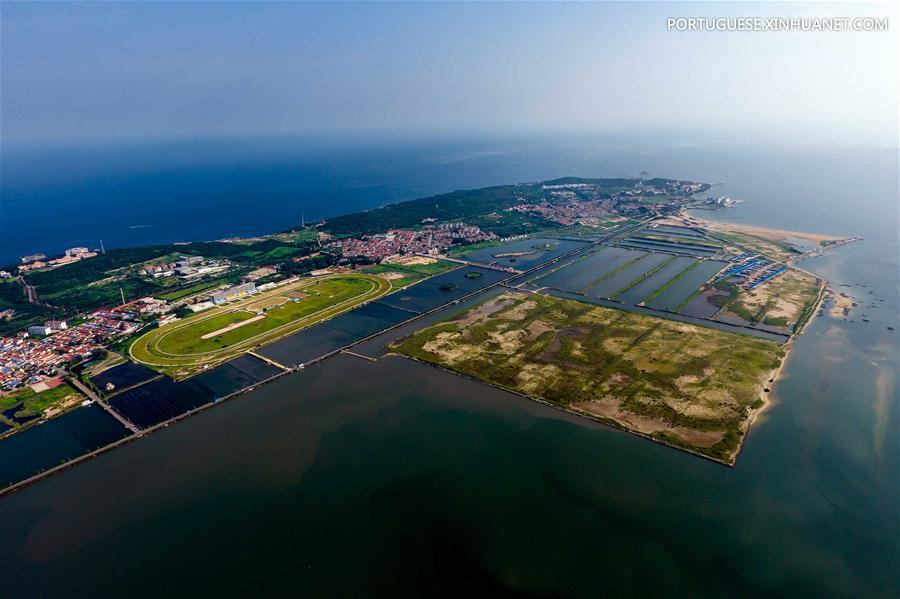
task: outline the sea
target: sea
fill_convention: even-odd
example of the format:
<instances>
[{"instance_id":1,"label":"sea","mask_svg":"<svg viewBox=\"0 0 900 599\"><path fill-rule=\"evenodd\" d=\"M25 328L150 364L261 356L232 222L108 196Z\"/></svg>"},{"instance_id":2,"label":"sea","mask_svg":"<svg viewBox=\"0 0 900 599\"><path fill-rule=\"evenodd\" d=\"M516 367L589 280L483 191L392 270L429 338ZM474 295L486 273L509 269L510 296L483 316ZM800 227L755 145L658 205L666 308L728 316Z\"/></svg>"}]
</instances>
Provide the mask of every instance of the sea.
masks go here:
<instances>
[{"instance_id":1,"label":"sea","mask_svg":"<svg viewBox=\"0 0 900 599\"><path fill-rule=\"evenodd\" d=\"M459 189L568 176L660 176L717 183L709 193L744 200L737 208L697 215L733 222L864 238L798 264L855 297L859 306L847 317L817 316L797 340L767 409L748 436L735 468L725 467L399 357L370 361L342 354L0 498L0 595L48 595L402 595L705 596L897 596L900 592L900 402L898 398L898 332L900 316L897 149L703 143L621 139L319 140L278 138L188 141L4 151L0 192L0 255L6 264L29 252L57 252L74 245L111 247L258 234L417 197Z\"/></svg>"}]
</instances>

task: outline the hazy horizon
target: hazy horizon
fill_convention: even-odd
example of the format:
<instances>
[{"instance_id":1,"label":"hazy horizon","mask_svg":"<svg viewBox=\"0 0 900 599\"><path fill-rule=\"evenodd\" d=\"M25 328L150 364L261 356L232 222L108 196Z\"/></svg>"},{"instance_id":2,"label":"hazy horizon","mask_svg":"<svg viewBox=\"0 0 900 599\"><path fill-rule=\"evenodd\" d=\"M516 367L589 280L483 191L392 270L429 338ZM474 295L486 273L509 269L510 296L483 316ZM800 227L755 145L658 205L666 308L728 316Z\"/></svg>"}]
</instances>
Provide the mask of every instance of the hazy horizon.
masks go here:
<instances>
[{"instance_id":1,"label":"hazy horizon","mask_svg":"<svg viewBox=\"0 0 900 599\"><path fill-rule=\"evenodd\" d=\"M888 3L572 3L560 4L334 3L2 3L2 122L4 146L274 135L353 139L506 136L620 136L688 143L801 143L898 147L896 6ZM889 17L891 28L883 33L714 33L666 31L667 16L850 16L860 14Z\"/></svg>"}]
</instances>

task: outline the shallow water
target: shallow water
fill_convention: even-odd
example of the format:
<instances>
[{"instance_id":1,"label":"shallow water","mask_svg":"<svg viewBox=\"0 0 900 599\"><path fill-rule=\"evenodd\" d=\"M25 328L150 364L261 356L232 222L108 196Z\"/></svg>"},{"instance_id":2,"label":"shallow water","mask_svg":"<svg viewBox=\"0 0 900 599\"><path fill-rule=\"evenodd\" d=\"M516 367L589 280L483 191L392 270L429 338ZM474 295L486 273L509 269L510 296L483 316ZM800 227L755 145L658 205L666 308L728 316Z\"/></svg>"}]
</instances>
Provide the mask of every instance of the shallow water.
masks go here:
<instances>
[{"instance_id":1,"label":"shallow water","mask_svg":"<svg viewBox=\"0 0 900 599\"><path fill-rule=\"evenodd\" d=\"M715 217L868 238L799 264L866 301L847 320L817 317L796 343L769 409L751 432L735 468L727 468L398 357L371 362L343 354L0 499L0 558L11 575L3 580L3 594L109 594L112 588L139 594L286 593L299 594L459 594L475 588L574 596L654 594L679 595L897 595L900 552L900 425L897 386L898 323L896 154L806 152L791 154L683 150L622 156L582 148L581 169L593 160L593 175L660 170L659 174L728 181L728 195L751 201ZM360 349L378 356L377 341ZM573 164L566 174L585 174Z\"/></svg>"}]
</instances>

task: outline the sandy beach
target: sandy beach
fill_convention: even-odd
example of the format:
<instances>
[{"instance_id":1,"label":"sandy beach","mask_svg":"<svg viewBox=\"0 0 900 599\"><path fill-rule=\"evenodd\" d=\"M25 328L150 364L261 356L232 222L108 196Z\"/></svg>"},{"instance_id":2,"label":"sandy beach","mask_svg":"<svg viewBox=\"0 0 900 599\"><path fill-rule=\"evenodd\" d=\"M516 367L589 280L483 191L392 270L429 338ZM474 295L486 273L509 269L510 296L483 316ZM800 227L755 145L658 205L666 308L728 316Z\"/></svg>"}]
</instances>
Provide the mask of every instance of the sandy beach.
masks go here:
<instances>
[{"instance_id":1,"label":"sandy beach","mask_svg":"<svg viewBox=\"0 0 900 599\"><path fill-rule=\"evenodd\" d=\"M838 236L815 233L801 232L749 225L743 225L693 218L693 220L701 222L702 226L714 231L731 231L755 236L772 241L779 242L791 239L801 240L817 244L822 241L831 241L843 239Z\"/></svg>"}]
</instances>

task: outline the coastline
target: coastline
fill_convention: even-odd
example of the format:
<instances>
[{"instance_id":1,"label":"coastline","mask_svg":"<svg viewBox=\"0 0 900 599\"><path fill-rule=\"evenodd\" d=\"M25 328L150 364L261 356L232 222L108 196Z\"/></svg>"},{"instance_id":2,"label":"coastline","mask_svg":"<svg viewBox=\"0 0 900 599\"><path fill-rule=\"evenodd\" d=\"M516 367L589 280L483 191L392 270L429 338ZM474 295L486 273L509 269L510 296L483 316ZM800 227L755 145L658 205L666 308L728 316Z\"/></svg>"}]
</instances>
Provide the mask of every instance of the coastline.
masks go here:
<instances>
[{"instance_id":1,"label":"coastline","mask_svg":"<svg viewBox=\"0 0 900 599\"><path fill-rule=\"evenodd\" d=\"M785 369L788 361L791 355L791 348L788 347L784 356L780 361L777 367L771 371L767 380L760 388L759 399L763 402L760 407L752 411L742 426L742 437L732 457L733 462L735 464L750 434L763 414L776 404L772 398L779 383L785 376Z\"/></svg>"},{"instance_id":2,"label":"coastline","mask_svg":"<svg viewBox=\"0 0 900 599\"><path fill-rule=\"evenodd\" d=\"M769 396L783 375L786 363L789 358L794 337L801 334L810 320L816 316L822 301L827 283L819 277L815 276L820 282L819 294L808 315L784 345L785 354L778 365L770 374L767 380L760 388L760 398L763 404L757 409L752 411L741 425L741 437L734 451L727 460L710 456L691 448L672 443L655 434L637 431L614 419L593 415L576 408L562 406L506 388L498 387L504 390L593 421L601 423L634 435L647 438L660 444L725 465L734 467L748 435L761 414L767 410L773 403ZM220 401L245 393L288 373L295 372L298 368L290 368L270 378L246 388L241 389L217 401L214 401L149 428L136 435L131 435L108 446L104 446L49 469L22 482L0 490L0 496L18 488L24 483L28 484L117 446L180 420L214 405ZM396 327L390 327L371 336L353 343L308 362L307 365L317 362L330 356L347 350L357 344L384 333ZM761 227L748 227L756 231L767 231L771 234L792 233L777 229L769 229ZM707 221L703 219L707 223L714 223L723 228L731 228L732 224L719 221ZM444 305L411 320L445 309L448 305ZM496 284L476 291L472 295L485 291ZM548 264L541 264L530 270L545 268ZM590 245L602 243L603 239L593 241ZM797 234L810 235L816 238L823 237L817 234ZM553 262L557 262L566 256L556 257ZM459 376L466 376L451 370L445 369ZM651 218L637 224L643 224L655 219ZM395 326L407 325L410 321L406 321ZM617 231L609 236L619 235L622 231ZM576 253L584 248L578 248L571 253ZM524 273L517 273L511 277L520 276ZM492 385L483 381L477 381L483 384ZM679 216L687 212L682 210ZM766 388L771 389L767 394Z\"/></svg>"},{"instance_id":3,"label":"coastline","mask_svg":"<svg viewBox=\"0 0 900 599\"><path fill-rule=\"evenodd\" d=\"M733 457L736 462L746 440L754 426L763 413L775 405L772 397L775 393L779 382L786 376L785 370L793 352L794 340L804 332L813 319L820 315L822 303L827 293L828 283L825 279L817 276L817 279L820 283L819 291L816 302L812 306L807 317L792 334L788 342L782 346L785 350L785 354L776 368L770 372L768 382L760 387L760 398L763 403L759 408L753 411L745 423L742 437Z\"/></svg>"},{"instance_id":4,"label":"coastline","mask_svg":"<svg viewBox=\"0 0 900 599\"><path fill-rule=\"evenodd\" d=\"M629 428L615 419L606 418L585 412L579 409L556 404L542 398L524 393L492 382L479 379L467 374L453 370L444 366L422 360L418 358L390 351L385 357L397 357L413 361L470 381L495 388L568 414L604 425L627 434L637 436L672 449L711 461L722 466L731 467L737 466L735 460L725 461L689 448L671 443L664 439L656 436Z\"/></svg>"}]
</instances>

